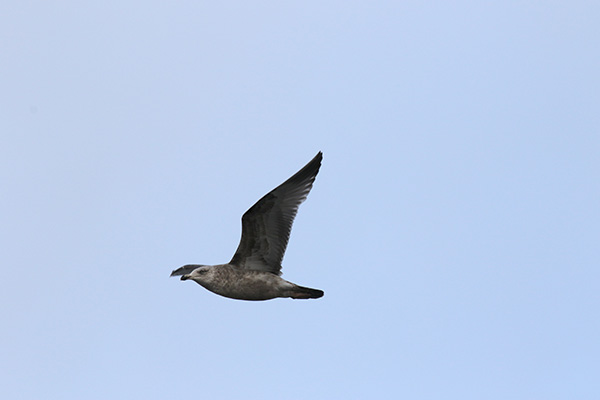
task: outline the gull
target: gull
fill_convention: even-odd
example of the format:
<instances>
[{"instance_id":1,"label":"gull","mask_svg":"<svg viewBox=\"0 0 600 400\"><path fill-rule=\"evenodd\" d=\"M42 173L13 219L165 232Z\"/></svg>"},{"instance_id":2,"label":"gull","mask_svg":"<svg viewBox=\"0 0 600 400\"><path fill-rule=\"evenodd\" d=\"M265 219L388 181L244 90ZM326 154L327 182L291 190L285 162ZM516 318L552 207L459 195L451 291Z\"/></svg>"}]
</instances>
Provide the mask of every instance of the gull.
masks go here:
<instances>
[{"instance_id":1,"label":"gull","mask_svg":"<svg viewBox=\"0 0 600 400\"><path fill-rule=\"evenodd\" d=\"M172 271L171 276L181 276L180 280L193 280L210 291L225 297L241 300L267 300L275 298L312 299L323 297L324 291L300 286L281 278L281 264L289 239L292 225L300 204L307 198L320 167L323 153L319 152L312 160L294 175L260 199L242 216L242 233L239 245L232 259L227 264L211 265L203 265L189 264Z\"/></svg>"}]
</instances>

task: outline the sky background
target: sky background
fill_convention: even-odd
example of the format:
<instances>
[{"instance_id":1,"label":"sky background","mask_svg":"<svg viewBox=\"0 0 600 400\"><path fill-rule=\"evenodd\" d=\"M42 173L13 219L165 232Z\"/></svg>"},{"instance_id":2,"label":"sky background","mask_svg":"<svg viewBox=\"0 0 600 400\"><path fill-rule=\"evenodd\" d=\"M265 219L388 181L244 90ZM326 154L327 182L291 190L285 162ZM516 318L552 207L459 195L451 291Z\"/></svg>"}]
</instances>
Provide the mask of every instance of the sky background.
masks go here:
<instances>
[{"instance_id":1,"label":"sky background","mask_svg":"<svg viewBox=\"0 0 600 400\"><path fill-rule=\"evenodd\" d=\"M5 399L524 399L600 399L600 178L600 5L592 1L503 2L439 1L166 2L109 0L100 2L50 1L4 1L0 7L0 238L3 263L0 296L0 392ZM283 264L283 278L326 291L320 300L235 301L214 295L194 283L169 278L170 271L186 263L215 264L229 261L238 244L243 211L306 164L321 149L324 161L308 200L300 207Z\"/></svg>"}]
</instances>

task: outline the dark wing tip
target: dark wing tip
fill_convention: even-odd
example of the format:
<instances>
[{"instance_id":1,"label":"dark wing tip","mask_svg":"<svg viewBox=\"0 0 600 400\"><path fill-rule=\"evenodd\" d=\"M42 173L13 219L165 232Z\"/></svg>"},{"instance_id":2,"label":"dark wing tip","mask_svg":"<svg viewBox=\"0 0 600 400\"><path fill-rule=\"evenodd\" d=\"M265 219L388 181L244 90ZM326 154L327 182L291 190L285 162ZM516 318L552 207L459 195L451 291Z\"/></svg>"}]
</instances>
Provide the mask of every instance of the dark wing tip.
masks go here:
<instances>
[{"instance_id":1,"label":"dark wing tip","mask_svg":"<svg viewBox=\"0 0 600 400\"><path fill-rule=\"evenodd\" d=\"M279 186L283 186L290 183L297 183L302 182L308 179L312 178L310 183L312 187L312 182L318 173L320 169L323 156L323 152L319 151L316 156L301 169L281 185Z\"/></svg>"}]
</instances>

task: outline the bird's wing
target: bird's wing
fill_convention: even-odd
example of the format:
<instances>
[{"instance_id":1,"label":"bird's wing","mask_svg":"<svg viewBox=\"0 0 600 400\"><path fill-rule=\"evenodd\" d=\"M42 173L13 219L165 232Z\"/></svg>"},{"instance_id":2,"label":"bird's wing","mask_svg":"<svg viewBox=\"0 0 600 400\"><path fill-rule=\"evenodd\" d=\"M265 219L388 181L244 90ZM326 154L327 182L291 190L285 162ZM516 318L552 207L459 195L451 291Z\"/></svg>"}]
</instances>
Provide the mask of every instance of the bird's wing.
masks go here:
<instances>
[{"instance_id":1,"label":"bird's wing","mask_svg":"<svg viewBox=\"0 0 600 400\"><path fill-rule=\"evenodd\" d=\"M321 165L322 155L320 151L307 165L286 181L263 197L250 208L242 217L242 234L240 243L230 263L240 268L251 270L267 271L279 275L281 274L281 264L288 242L293 221L297 213L299 205L306 199Z\"/></svg>"}]
</instances>

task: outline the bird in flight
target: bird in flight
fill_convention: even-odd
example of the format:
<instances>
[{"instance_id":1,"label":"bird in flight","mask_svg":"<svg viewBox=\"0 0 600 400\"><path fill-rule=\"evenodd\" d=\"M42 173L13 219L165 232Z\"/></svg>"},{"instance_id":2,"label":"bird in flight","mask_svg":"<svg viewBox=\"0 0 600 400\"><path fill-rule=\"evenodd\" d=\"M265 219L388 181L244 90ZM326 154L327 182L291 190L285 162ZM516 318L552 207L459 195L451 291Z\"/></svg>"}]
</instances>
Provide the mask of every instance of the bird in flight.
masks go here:
<instances>
[{"instance_id":1,"label":"bird in flight","mask_svg":"<svg viewBox=\"0 0 600 400\"><path fill-rule=\"evenodd\" d=\"M300 204L305 200L312 187L322 161L322 152L319 152L310 162L290 178L257 201L242 217L242 236L237 250L229 263L217 265L186 265L173 271L170 276L181 276L180 280L193 280L208 290L225 297L242 300L267 300L275 298L311 299L323 297L323 291L297 285L281 278L281 263L288 243L292 225Z\"/></svg>"}]
</instances>

